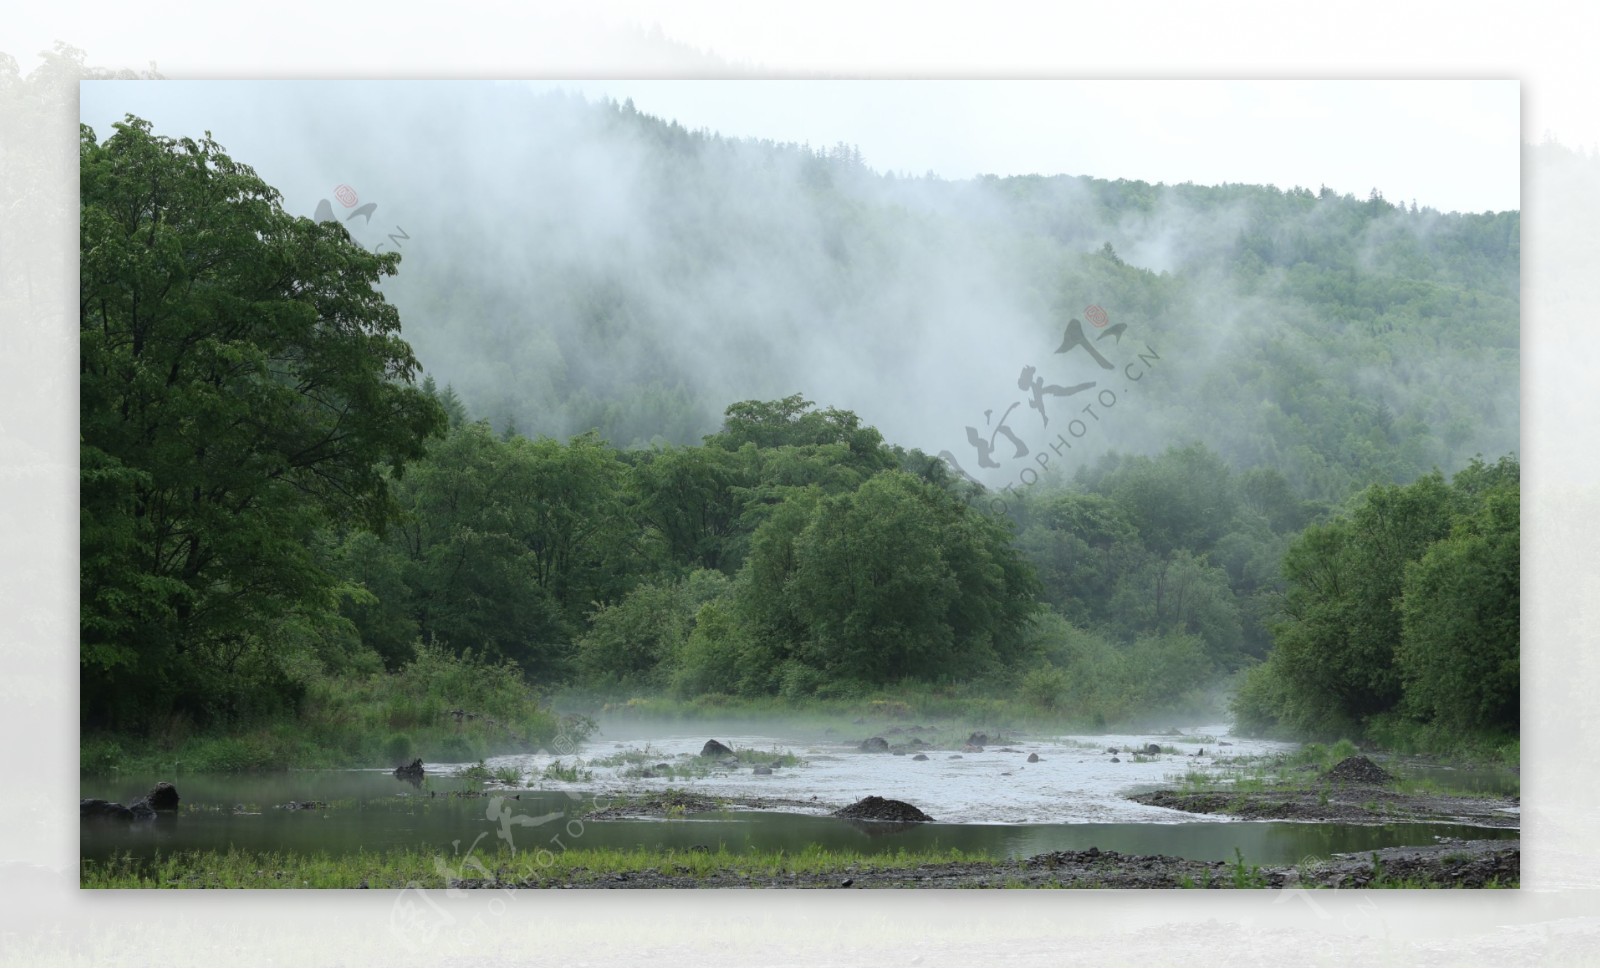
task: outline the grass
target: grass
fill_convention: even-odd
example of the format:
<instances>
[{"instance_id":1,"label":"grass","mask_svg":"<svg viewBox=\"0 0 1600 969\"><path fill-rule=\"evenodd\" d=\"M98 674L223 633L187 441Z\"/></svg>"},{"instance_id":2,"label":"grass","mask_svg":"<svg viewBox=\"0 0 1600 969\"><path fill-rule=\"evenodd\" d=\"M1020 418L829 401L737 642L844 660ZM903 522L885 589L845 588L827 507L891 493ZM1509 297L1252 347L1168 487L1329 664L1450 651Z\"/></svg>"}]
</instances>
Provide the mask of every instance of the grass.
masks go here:
<instances>
[{"instance_id":1,"label":"grass","mask_svg":"<svg viewBox=\"0 0 1600 969\"><path fill-rule=\"evenodd\" d=\"M84 734L80 744L80 768L87 773L159 774L169 780L183 774L317 768L396 766L419 757L432 762L472 762L500 752L526 751L551 742L582 740L595 730L593 721L581 716L562 717L542 704L516 668L468 656L457 657L423 646L412 662L399 672L317 677L308 682L300 708L275 720L202 729L182 717L171 717L139 737L103 732Z\"/></svg>"},{"instance_id":2,"label":"grass","mask_svg":"<svg viewBox=\"0 0 1600 969\"><path fill-rule=\"evenodd\" d=\"M1268 888L1267 879L1262 875L1260 865L1246 865L1242 855L1242 850L1235 847L1236 861L1231 870L1231 874L1233 886L1238 889Z\"/></svg>"},{"instance_id":3,"label":"grass","mask_svg":"<svg viewBox=\"0 0 1600 969\"><path fill-rule=\"evenodd\" d=\"M643 778L647 772L652 778L675 780L699 779L725 769L722 764L723 758L683 755L673 758L652 749L647 745L643 748L632 748L614 753L592 761L593 766L622 767L621 776L625 778ZM776 768L792 768L804 765L803 759L788 750L775 747L765 750L749 748L735 750L734 758L741 766L770 766Z\"/></svg>"},{"instance_id":4,"label":"grass","mask_svg":"<svg viewBox=\"0 0 1600 969\"><path fill-rule=\"evenodd\" d=\"M798 851L730 852L724 844L712 850L592 848L514 852L497 841L493 849L478 842L464 854L427 852L414 849L340 856L244 850L159 853L148 864L125 853L104 862L83 860L79 879L82 888L357 888L446 888L453 879L485 879L527 887L596 883L624 873L700 878L725 872L762 880L797 874L828 875L957 863L994 862L990 855L953 849L907 850L873 855L811 847Z\"/></svg>"},{"instance_id":5,"label":"grass","mask_svg":"<svg viewBox=\"0 0 1600 969\"><path fill-rule=\"evenodd\" d=\"M583 760L575 759L570 766L558 759L545 767L540 776L545 780L561 781L571 783L586 782L593 779L593 771L585 767Z\"/></svg>"},{"instance_id":6,"label":"grass","mask_svg":"<svg viewBox=\"0 0 1600 969\"><path fill-rule=\"evenodd\" d=\"M1421 724L1391 715L1375 716L1367 725L1366 732L1369 739L1380 747L1400 754L1438 756L1461 764L1515 766L1520 765L1520 738L1514 735L1453 729L1439 724Z\"/></svg>"},{"instance_id":7,"label":"grass","mask_svg":"<svg viewBox=\"0 0 1600 969\"><path fill-rule=\"evenodd\" d=\"M492 772L481 759L478 763L457 770L453 776L459 778L480 783L487 781L493 777Z\"/></svg>"}]
</instances>

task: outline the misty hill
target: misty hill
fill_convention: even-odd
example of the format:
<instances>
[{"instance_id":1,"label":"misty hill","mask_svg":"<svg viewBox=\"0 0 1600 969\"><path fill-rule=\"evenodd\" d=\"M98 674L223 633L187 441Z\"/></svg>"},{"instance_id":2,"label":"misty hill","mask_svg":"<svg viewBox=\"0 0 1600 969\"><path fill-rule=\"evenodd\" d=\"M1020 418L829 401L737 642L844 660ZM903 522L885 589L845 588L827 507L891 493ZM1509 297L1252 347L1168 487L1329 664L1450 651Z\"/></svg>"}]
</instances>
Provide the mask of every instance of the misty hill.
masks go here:
<instances>
[{"instance_id":1,"label":"misty hill","mask_svg":"<svg viewBox=\"0 0 1600 969\"><path fill-rule=\"evenodd\" d=\"M896 444L955 455L977 472L965 431L1018 400L1019 371L1033 365L1047 382L1074 379L1052 355L1068 322L1095 303L1138 344L1159 350L1163 369L1094 441L1074 453L1082 467L1104 450L1150 453L1200 440L1237 468L1276 466L1307 497L1340 498L1365 483L1403 480L1518 448L1519 214L1456 214L1321 191L1240 185L1170 186L1069 176L943 180L872 171L849 145L820 149L695 133L620 105L505 88L459 103L433 89L384 110L395 164L383 168L384 214L404 226L401 274L384 285L426 370L497 426L563 438L592 429L619 446L694 442L716 430L729 402L795 394L859 413ZM1009 469L985 482L1016 480Z\"/></svg>"}]
</instances>

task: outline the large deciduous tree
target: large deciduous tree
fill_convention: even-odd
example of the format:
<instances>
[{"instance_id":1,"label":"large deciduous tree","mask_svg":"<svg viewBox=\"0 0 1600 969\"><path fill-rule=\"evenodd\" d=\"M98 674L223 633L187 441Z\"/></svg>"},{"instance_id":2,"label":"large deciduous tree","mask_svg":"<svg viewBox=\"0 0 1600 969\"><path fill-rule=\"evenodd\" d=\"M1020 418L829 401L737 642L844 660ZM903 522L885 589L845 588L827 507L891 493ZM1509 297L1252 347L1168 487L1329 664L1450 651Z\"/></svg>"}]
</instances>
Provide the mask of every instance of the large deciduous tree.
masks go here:
<instances>
[{"instance_id":1,"label":"large deciduous tree","mask_svg":"<svg viewBox=\"0 0 1600 969\"><path fill-rule=\"evenodd\" d=\"M204 717L239 716L250 698L282 697L293 688L275 652L272 629L307 611L333 617L340 587L314 560L310 539L332 520L381 528L394 513L388 483L444 423L438 403L410 385L418 364L401 336L399 315L374 286L396 271L399 255L366 252L339 227L288 215L277 192L213 141L157 137L148 122L131 117L101 144L88 126L81 127L81 654L85 722L132 725L178 710Z\"/></svg>"}]
</instances>

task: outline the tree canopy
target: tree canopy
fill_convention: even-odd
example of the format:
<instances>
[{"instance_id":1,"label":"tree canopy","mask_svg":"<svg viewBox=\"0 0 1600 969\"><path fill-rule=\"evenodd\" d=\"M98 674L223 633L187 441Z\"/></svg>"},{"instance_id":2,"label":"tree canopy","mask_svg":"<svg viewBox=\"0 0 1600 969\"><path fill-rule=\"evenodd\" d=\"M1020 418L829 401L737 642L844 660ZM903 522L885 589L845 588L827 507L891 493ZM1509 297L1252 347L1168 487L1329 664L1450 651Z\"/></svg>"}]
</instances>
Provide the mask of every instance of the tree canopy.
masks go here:
<instances>
[{"instance_id":1,"label":"tree canopy","mask_svg":"<svg viewBox=\"0 0 1600 969\"><path fill-rule=\"evenodd\" d=\"M395 273L399 256L366 252L339 227L287 215L277 192L213 141L156 137L149 123L130 117L102 144L86 125L81 130L81 326L82 622L86 712L118 722L139 716L127 703L167 705L202 716L226 717L245 702L270 702L284 678L276 652L261 648L261 640L297 612L334 613L342 584L314 561L312 541L318 528L341 521L381 530L395 516L390 483L444 423L439 405L410 385L418 364L399 334L399 315L374 287L380 277Z\"/></svg>"}]
</instances>

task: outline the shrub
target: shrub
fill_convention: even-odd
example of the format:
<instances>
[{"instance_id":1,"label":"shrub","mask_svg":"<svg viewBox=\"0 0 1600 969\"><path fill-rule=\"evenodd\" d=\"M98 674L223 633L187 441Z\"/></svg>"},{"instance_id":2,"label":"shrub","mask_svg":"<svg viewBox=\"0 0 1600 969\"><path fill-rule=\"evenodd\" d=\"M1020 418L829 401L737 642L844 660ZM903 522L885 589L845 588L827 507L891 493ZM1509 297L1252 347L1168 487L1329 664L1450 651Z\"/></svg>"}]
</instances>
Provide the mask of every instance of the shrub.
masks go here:
<instances>
[{"instance_id":1,"label":"shrub","mask_svg":"<svg viewBox=\"0 0 1600 969\"><path fill-rule=\"evenodd\" d=\"M389 737L384 746L383 752L385 759L397 763L408 763L413 757L412 751L413 747L411 738L404 734L394 734Z\"/></svg>"},{"instance_id":2,"label":"shrub","mask_svg":"<svg viewBox=\"0 0 1600 969\"><path fill-rule=\"evenodd\" d=\"M1062 700L1070 684L1067 676L1063 671L1052 666L1046 666L1031 671L1024 676L1021 687L1021 696L1025 702L1042 710L1054 712L1061 707Z\"/></svg>"},{"instance_id":3,"label":"shrub","mask_svg":"<svg viewBox=\"0 0 1600 969\"><path fill-rule=\"evenodd\" d=\"M465 762L477 760L479 756L472 743L463 735L453 735L444 738L433 747L432 756L427 759L445 762Z\"/></svg>"}]
</instances>

